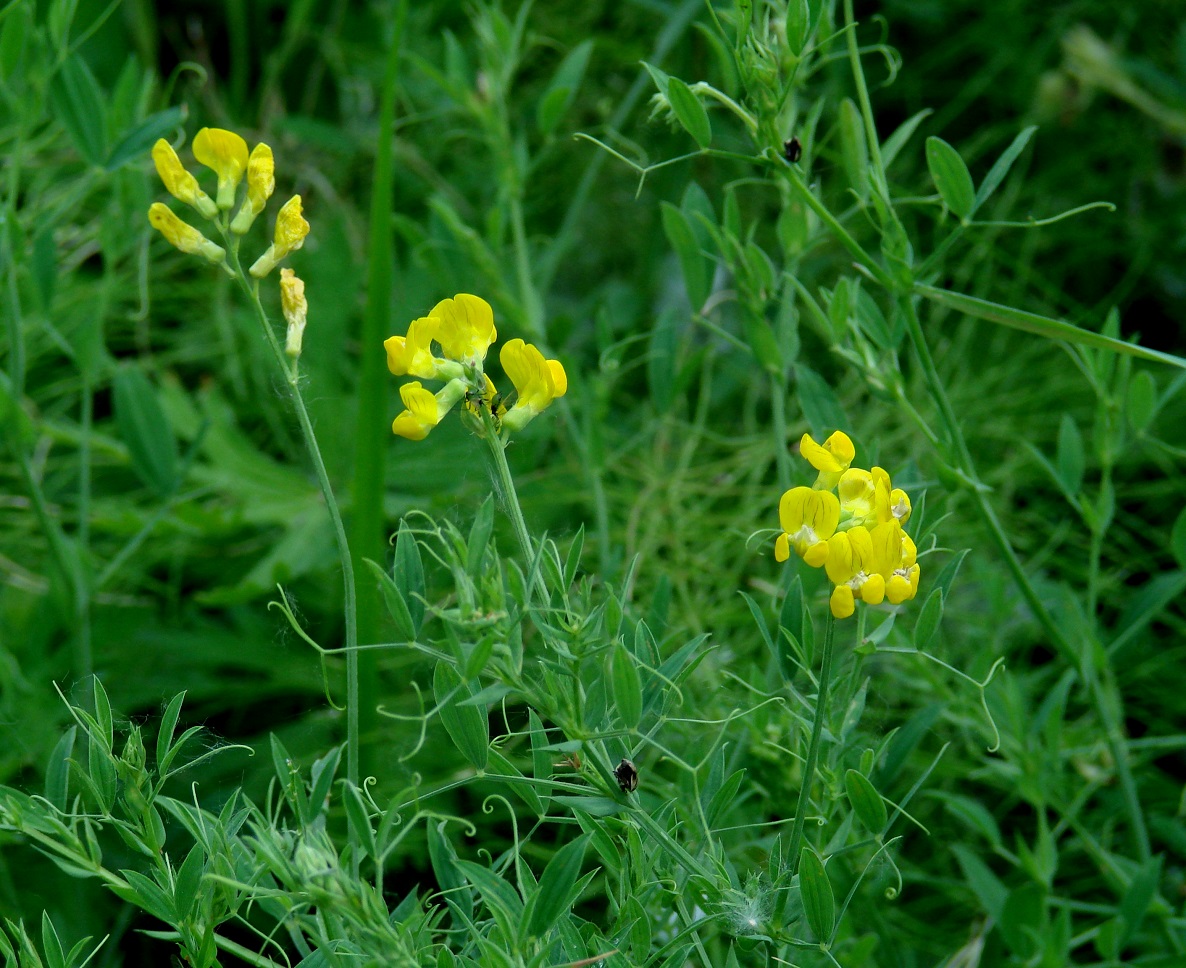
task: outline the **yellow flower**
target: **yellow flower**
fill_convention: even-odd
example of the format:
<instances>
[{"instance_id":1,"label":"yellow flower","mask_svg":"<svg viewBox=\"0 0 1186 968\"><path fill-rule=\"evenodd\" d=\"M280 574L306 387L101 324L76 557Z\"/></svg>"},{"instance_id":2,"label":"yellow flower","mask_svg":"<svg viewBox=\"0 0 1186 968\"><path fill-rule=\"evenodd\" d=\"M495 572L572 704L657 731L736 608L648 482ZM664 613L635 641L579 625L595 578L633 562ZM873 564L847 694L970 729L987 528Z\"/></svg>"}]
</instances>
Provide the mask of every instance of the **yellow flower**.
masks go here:
<instances>
[{"instance_id":1,"label":"yellow flower","mask_svg":"<svg viewBox=\"0 0 1186 968\"><path fill-rule=\"evenodd\" d=\"M157 201L151 205L148 214L150 224L162 233L168 242L185 253L199 255L213 264L225 264L226 253L223 248L208 239L198 230L181 219L164 204Z\"/></svg>"},{"instance_id":2,"label":"yellow flower","mask_svg":"<svg viewBox=\"0 0 1186 968\"><path fill-rule=\"evenodd\" d=\"M392 429L395 434L415 441L422 440L466 394L467 385L462 379L454 379L435 395L416 380L400 387L401 400L407 409L399 414L393 422Z\"/></svg>"},{"instance_id":3,"label":"yellow flower","mask_svg":"<svg viewBox=\"0 0 1186 968\"><path fill-rule=\"evenodd\" d=\"M546 359L536 347L519 339L514 339L503 345L500 356L504 370L516 389L517 397L515 404L502 419L503 425L512 431L520 430L558 398L567 392L567 376L559 361Z\"/></svg>"},{"instance_id":4,"label":"yellow flower","mask_svg":"<svg viewBox=\"0 0 1186 968\"><path fill-rule=\"evenodd\" d=\"M247 166L247 190L245 198L238 212L229 226L234 233L242 235L248 231L256 218L261 214L275 187L274 166L274 159L271 147L260 142L252 151Z\"/></svg>"},{"instance_id":5,"label":"yellow flower","mask_svg":"<svg viewBox=\"0 0 1186 968\"><path fill-rule=\"evenodd\" d=\"M428 379L453 379L463 375L462 367L458 363L437 358L431 351L431 343L437 335L441 322L440 317L428 316L413 321L409 324L407 336L391 336L384 343L389 371L396 376L410 375Z\"/></svg>"},{"instance_id":6,"label":"yellow flower","mask_svg":"<svg viewBox=\"0 0 1186 968\"><path fill-rule=\"evenodd\" d=\"M301 196L296 195L283 205L278 214L274 234L274 242L266 251L251 267L249 271L254 278L264 278L282 260L294 251L301 248L310 229L309 223L303 218Z\"/></svg>"},{"instance_id":7,"label":"yellow flower","mask_svg":"<svg viewBox=\"0 0 1186 968\"><path fill-rule=\"evenodd\" d=\"M821 445L817 444L809 434L804 434L800 442L800 452L819 473L813 487L822 490L830 490L836 487L842 475L848 468L855 456L855 449L850 438L841 431L836 431Z\"/></svg>"},{"instance_id":8,"label":"yellow flower","mask_svg":"<svg viewBox=\"0 0 1186 968\"><path fill-rule=\"evenodd\" d=\"M858 468L849 468L843 472L837 486L837 492L842 510L853 524L876 523L869 519L874 516L878 504L877 499L881 489L871 472ZM888 503L888 490L885 497Z\"/></svg>"},{"instance_id":9,"label":"yellow flower","mask_svg":"<svg viewBox=\"0 0 1186 968\"><path fill-rule=\"evenodd\" d=\"M214 171L218 175L217 208L227 210L234 206L236 190L248 165L248 153L247 144L241 136L228 130L216 128L202 128L193 140L194 157L202 164Z\"/></svg>"},{"instance_id":10,"label":"yellow flower","mask_svg":"<svg viewBox=\"0 0 1186 968\"><path fill-rule=\"evenodd\" d=\"M217 215L218 209L214 202L199 186L195 177L185 169L173 148L163 137L154 144L152 156L157 171L167 191L175 197L193 207L205 218L212 219Z\"/></svg>"},{"instance_id":11,"label":"yellow flower","mask_svg":"<svg viewBox=\"0 0 1186 968\"><path fill-rule=\"evenodd\" d=\"M483 298L462 292L451 299L442 300L428 314L440 320L436 336L445 356L460 363L479 368L490 346L497 337L492 308Z\"/></svg>"},{"instance_id":12,"label":"yellow flower","mask_svg":"<svg viewBox=\"0 0 1186 968\"><path fill-rule=\"evenodd\" d=\"M801 486L786 491L780 500L779 517L783 532L776 541L775 556L778 561L787 561L791 547L811 567L819 567L827 561L830 553L829 539L833 536L839 520L840 505L836 496L829 491L820 491Z\"/></svg>"},{"instance_id":13,"label":"yellow flower","mask_svg":"<svg viewBox=\"0 0 1186 968\"><path fill-rule=\"evenodd\" d=\"M862 525L848 531L835 534L829 539L828 557L825 566L829 579L836 585L831 598L832 614L837 618L849 617L855 608L854 601L858 598L872 604L878 604L884 599L885 589L884 578L874 570L875 559L873 542L870 532Z\"/></svg>"},{"instance_id":14,"label":"yellow flower","mask_svg":"<svg viewBox=\"0 0 1186 968\"><path fill-rule=\"evenodd\" d=\"M280 275L281 303L283 314L287 323L286 346L286 354L294 358L299 357L302 349L303 333L306 325L308 308L305 296L305 284L290 268L283 268Z\"/></svg>"}]
</instances>

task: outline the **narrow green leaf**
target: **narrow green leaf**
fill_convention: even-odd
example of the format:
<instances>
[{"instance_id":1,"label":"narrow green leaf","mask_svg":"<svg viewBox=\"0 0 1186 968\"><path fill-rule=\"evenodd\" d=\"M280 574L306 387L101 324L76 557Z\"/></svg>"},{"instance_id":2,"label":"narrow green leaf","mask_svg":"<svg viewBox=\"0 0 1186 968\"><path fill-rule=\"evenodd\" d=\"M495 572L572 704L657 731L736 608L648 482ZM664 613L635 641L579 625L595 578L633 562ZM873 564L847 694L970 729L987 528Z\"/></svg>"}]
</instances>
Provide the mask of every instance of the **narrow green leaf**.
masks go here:
<instances>
[{"instance_id":1,"label":"narrow green leaf","mask_svg":"<svg viewBox=\"0 0 1186 968\"><path fill-rule=\"evenodd\" d=\"M794 367L798 398L804 415L814 435L819 436L830 429L849 426L849 422L833 390L822 376L804 364L798 363Z\"/></svg>"},{"instance_id":2,"label":"narrow green leaf","mask_svg":"<svg viewBox=\"0 0 1186 968\"><path fill-rule=\"evenodd\" d=\"M106 119L105 98L94 76L83 59L76 53L67 57L51 80L49 85L50 101L54 115L66 130L76 149L85 161L94 166L102 165L106 156Z\"/></svg>"},{"instance_id":3,"label":"narrow green leaf","mask_svg":"<svg viewBox=\"0 0 1186 968\"><path fill-rule=\"evenodd\" d=\"M944 597L941 589L937 588L931 592L919 613L915 626L913 636L914 647L919 651L923 651L934 635L942 618L944 606Z\"/></svg>"},{"instance_id":4,"label":"narrow green leaf","mask_svg":"<svg viewBox=\"0 0 1186 968\"><path fill-rule=\"evenodd\" d=\"M488 761L489 737L489 726L485 709L476 705L459 705L462 701L471 697L473 693L470 687L450 664L440 661L435 668L433 686L437 703L441 704L440 717L446 731L459 750L479 772L485 769Z\"/></svg>"},{"instance_id":5,"label":"narrow green leaf","mask_svg":"<svg viewBox=\"0 0 1186 968\"><path fill-rule=\"evenodd\" d=\"M182 691L171 699L164 712L158 731L156 743L156 753L157 773L163 775L172 745L174 735L186 693Z\"/></svg>"},{"instance_id":6,"label":"narrow green leaf","mask_svg":"<svg viewBox=\"0 0 1186 968\"><path fill-rule=\"evenodd\" d=\"M377 844L368 809L357 786L347 779L343 781L343 799L349 827L356 837L367 855L373 858L378 856Z\"/></svg>"},{"instance_id":7,"label":"narrow green leaf","mask_svg":"<svg viewBox=\"0 0 1186 968\"><path fill-rule=\"evenodd\" d=\"M529 727L532 752L532 770L534 778L538 781L546 781L550 779L552 772L552 757L547 749L548 741L546 732L538 715L535 710L529 708ZM541 798L546 799L551 786L544 786L537 783L536 788L540 793Z\"/></svg>"},{"instance_id":8,"label":"narrow green leaf","mask_svg":"<svg viewBox=\"0 0 1186 968\"><path fill-rule=\"evenodd\" d=\"M838 122L842 165L850 186L859 198L867 200L869 192L869 156L863 121L858 108L851 98L845 98L840 105Z\"/></svg>"},{"instance_id":9,"label":"narrow green leaf","mask_svg":"<svg viewBox=\"0 0 1186 968\"><path fill-rule=\"evenodd\" d=\"M46 968L66 968L65 954L55 927L47 911L42 912L42 946L45 956Z\"/></svg>"},{"instance_id":10,"label":"narrow green leaf","mask_svg":"<svg viewBox=\"0 0 1186 968\"><path fill-rule=\"evenodd\" d=\"M566 588L571 587L575 579L579 568L583 550L585 538L584 524L582 523L578 528L577 532L573 539L566 557L563 572L564 584Z\"/></svg>"},{"instance_id":11,"label":"narrow green leaf","mask_svg":"<svg viewBox=\"0 0 1186 968\"><path fill-rule=\"evenodd\" d=\"M185 105L177 105L151 115L130 130L117 142L104 163L104 167L109 173L132 161L142 161L159 138L165 137L184 124L187 112Z\"/></svg>"},{"instance_id":12,"label":"narrow green leaf","mask_svg":"<svg viewBox=\"0 0 1186 968\"><path fill-rule=\"evenodd\" d=\"M410 605L401 593L397 583L387 575L383 568L370 559L363 559L377 583L388 612L395 626L397 636L401 639L413 643L416 639L416 627L411 614Z\"/></svg>"},{"instance_id":13,"label":"narrow green leaf","mask_svg":"<svg viewBox=\"0 0 1186 968\"><path fill-rule=\"evenodd\" d=\"M493 531L494 515L493 495L487 495L475 516L468 539L466 556L467 570L471 577L477 578L481 572L486 551Z\"/></svg>"},{"instance_id":14,"label":"narrow green leaf","mask_svg":"<svg viewBox=\"0 0 1186 968\"><path fill-rule=\"evenodd\" d=\"M1078 495L1082 487L1085 470L1085 455L1083 439L1073 417L1064 413L1060 423L1057 447L1057 468L1060 480L1069 495Z\"/></svg>"},{"instance_id":15,"label":"narrow green leaf","mask_svg":"<svg viewBox=\"0 0 1186 968\"><path fill-rule=\"evenodd\" d=\"M833 891L824 864L811 847L804 847L801 853L799 869L800 888L805 915L808 923L817 941L823 944L831 941L835 920L835 904Z\"/></svg>"},{"instance_id":16,"label":"narrow green leaf","mask_svg":"<svg viewBox=\"0 0 1186 968\"><path fill-rule=\"evenodd\" d=\"M920 111L904 122L883 142L881 150L883 166L888 169L902 149L913 135L922 121L932 114L932 110L928 108Z\"/></svg>"},{"instance_id":17,"label":"narrow green leaf","mask_svg":"<svg viewBox=\"0 0 1186 968\"><path fill-rule=\"evenodd\" d=\"M425 577L419 545L407 521L401 520L396 543L393 579L405 602L414 630L413 638L418 634L423 623L424 611Z\"/></svg>"},{"instance_id":18,"label":"narrow green leaf","mask_svg":"<svg viewBox=\"0 0 1186 968\"><path fill-rule=\"evenodd\" d=\"M65 811L68 805L70 760L77 734L77 726L70 726L59 740L52 753L46 770L45 789L45 798L60 810Z\"/></svg>"},{"instance_id":19,"label":"narrow green leaf","mask_svg":"<svg viewBox=\"0 0 1186 968\"><path fill-rule=\"evenodd\" d=\"M879 834L885 829L888 821L887 812L884 801L867 777L855 770L850 769L845 772L845 787L847 798L864 826L872 833Z\"/></svg>"},{"instance_id":20,"label":"narrow green leaf","mask_svg":"<svg viewBox=\"0 0 1186 968\"><path fill-rule=\"evenodd\" d=\"M676 118L702 149L708 148L712 140L711 123L704 105L683 81L675 77L668 77L667 96Z\"/></svg>"},{"instance_id":21,"label":"narrow green leaf","mask_svg":"<svg viewBox=\"0 0 1186 968\"><path fill-rule=\"evenodd\" d=\"M1170 548L1180 568L1186 569L1186 509L1182 510L1176 518L1170 534Z\"/></svg>"},{"instance_id":22,"label":"narrow green leaf","mask_svg":"<svg viewBox=\"0 0 1186 968\"><path fill-rule=\"evenodd\" d=\"M315 761L311 769L311 788L309 796L309 817L315 819L329 809L329 795L342 753L342 746L335 746L322 757Z\"/></svg>"},{"instance_id":23,"label":"narrow green leaf","mask_svg":"<svg viewBox=\"0 0 1186 968\"><path fill-rule=\"evenodd\" d=\"M562 61L537 105L536 118L537 128L542 135L551 134L571 106L582 81L593 46L592 40L585 40L572 49Z\"/></svg>"},{"instance_id":24,"label":"narrow green leaf","mask_svg":"<svg viewBox=\"0 0 1186 968\"><path fill-rule=\"evenodd\" d=\"M1075 326L1069 323L955 292L925 285L916 285L915 290L925 297L950 309L1008 327L1032 333L1049 339L1065 341L1081 345L1090 346L1186 369L1186 359L1119 340Z\"/></svg>"},{"instance_id":25,"label":"narrow green leaf","mask_svg":"<svg viewBox=\"0 0 1186 968\"><path fill-rule=\"evenodd\" d=\"M998 926L1005 943L1015 955L1022 959L1029 959L1036 953L1038 941L1042 934L1042 927L1046 920L1046 904L1045 891L1036 883L1026 883L1011 891L1002 909Z\"/></svg>"},{"instance_id":26,"label":"narrow green leaf","mask_svg":"<svg viewBox=\"0 0 1186 968\"><path fill-rule=\"evenodd\" d=\"M698 311L704 304L709 294L710 280L699 242L688 218L679 208L667 202L661 202L661 215L665 233L677 256L684 279L686 292L693 311Z\"/></svg>"},{"instance_id":27,"label":"narrow green leaf","mask_svg":"<svg viewBox=\"0 0 1186 968\"><path fill-rule=\"evenodd\" d=\"M1142 370L1131 379L1128 387L1126 411L1129 422L1133 429L1139 433L1145 431L1151 423L1157 412L1157 387L1155 378L1148 371Z\"/></svg>"},{"instance_id":28,"label":"narrow green leaf","mask_svg":"<svg viewBox=\"0 0 1186 968\"><path fill-rule=\"evenodd\" d=\"M114 726L110 703L106 691L99 678L96 675L93 679L93 694L95 710L95 718L99 728L99 738L105 749L110 752L114 746Z\"/></svg>"},{"instance_id":29,"label":"narrow green leaf","mask_svg":"<svg viewBox=\"0 0 1186 968\"><path fill-rule=\"evenodd\" d=\"M176 874L174 889L174 906L181 920L190 918L198 898L198 893L206 867L205 853L201 844L194 844Z\"/></svg>"},{"instance_id":30,"label":"narrow green leaf","mask_svg":"<svg viewBox=\"0 0 1186 968\"><path fill-rule=\"evenodd\" d=\"M118 369L113 382L113 399L116 423L120 436L127 446L133 469L143 482L159 497L166 497L174 491L177 485L178 445L170 424L153 387L145 374L138 368L129 366Z\"/></svg>"},{"instance_id":31,"label":"narrow green leaf","mask_svg":"<svg viewBox=\"0 0 1186 968\"><path fill-rule=\"evenodd\" d=\"M796 57L800 56L806 44L811 28L811 10L808 0L789 0L786 6L785 21L785 33L787 50Z\"/></svg>"},{"instance_id":32,"label":"narrow green leaf","mask_svg":"<svg viewBox=\"0 0 1186 968\"><path fill-rule=\"evenodd\" d=\"M949 209L962 220L969 217L976 204L974 185L966 165L956 149L942 139L932 136L927 139L925 152L929 171L942 199Z\"/></svg>"},{"instance_id":33,"label":"narrow green leaf","mask_svg":"<svg viewBox=\"0 0 1186 968\"><path fill-rule=\"evenodd\" d=\"M550 929L561 916L569 912L575 899L573 892L583 863L589 836L584 834L559 850L546 867L524 913L525 921L525 932L528 936L541 937Z\"/></svg>"},{"instance_id":34,"label":"narrow green leaf","mask_svg":"<svg viewBox=\"0 0 1186 968\"><path fill-rule=\"evenodd\" d=\"M972 214L990 197L1007 175L1012 166L1037 130L1037 126L1029 126L1019 133L990 169L976 193Z\"/></svg>"},{"instance_id":35,"label":"narrow green leaf","mask_svg":"<svg viewBox=\"0 0 1186 968\"><path fill-rule=\"evenodd\" d=\"M1161 879L1163 856L1159 855L1146 861L1136 870L1119 906L1119 913L1123 922L1123 928L1120 938L1120 949L1124 948L1138 931L1156 896Z\"/></svg>"},{"instance_id":36,"label":"narrow green leaf","mask_svg":"<svg viewBox=\"0 0 1186 968\"><path fill-rule=\"evenodd\" d=\"M1008 889L983 861L978 853L962 844L955 844L951 848L956 857L968 885L979 900L984 912L994 919L999 920L1008 896Z\"/></svg>"},{"instance_id":37,"label":"narrow green leaf","mask_svg":"<svg viewBox=\"0 0 1186 968\"><path fill-rule=\"evenodd\" d=\"M620 641L615 648L612 659L611 678L614 702L623 725L632 730L638 727L642 717L642 692L639 673L632 656Z\"/></svg>"}]
</instances>

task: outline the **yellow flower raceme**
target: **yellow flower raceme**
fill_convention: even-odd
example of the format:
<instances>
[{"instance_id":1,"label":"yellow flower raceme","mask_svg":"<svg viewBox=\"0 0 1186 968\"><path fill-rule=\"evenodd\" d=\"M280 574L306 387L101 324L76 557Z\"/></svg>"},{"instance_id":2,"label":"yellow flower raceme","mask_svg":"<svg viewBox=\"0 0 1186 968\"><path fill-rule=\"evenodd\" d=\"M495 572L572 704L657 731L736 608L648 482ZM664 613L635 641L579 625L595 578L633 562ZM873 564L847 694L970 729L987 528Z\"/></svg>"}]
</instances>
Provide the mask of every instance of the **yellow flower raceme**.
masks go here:
<instances>
[{"instance_id":1,"label":"yellow flower raceme","mask_svg":"<svg viewBox=\"0 0 1186 968\"><path fill-rule=\"evenodd\" d=\"M786 491L780 500L779 515L783 533L776 539L775 552L776 561L788 560L791 548L812 567L823 566L829 557L829 540L835 532L840 517L840 505L836 496L829 491L820 491L801 486Z\"/></svg>"},{"instance_id":2,"label":"yellow flower raceme","mask_svg":"<svg viewBox=\"0 0 1186 968\"><path fill-rule=\"evenodd\" d=\"M287 324L286 345L286 354L294 358L299 357L302 349L303 333L306 325L308 308L305 296L305 285L290 268L282 268L280 282L282 311Z\"/></svg>"},{"instance_id":3,"label":"yellow flower raceme","mask_svg":"<svg viewBox=\"0 0 1186 968\"><path fill-rule=\"evenodd\" d=\"M392 426L393 433L411 440L423 440L428 434L465 395L467 387L462 379L454 379L435 395L416 380L400 387L401 399L407 409L396 417Z\"/></svg>"},{"instance_id":4,"label":"yellow flower raceme","mask_svg":"<svg viewBox=\"0 0 1186 968\"><path fill-rule=\"evenodd\" d=\"M514 432L520 430L558 398L567 392L567 378L562 365L557 360L547 360L535 346L526 343L521 339L515 339L506 343L501 350L500 359L508 377L516 388L517 398L514 405L502 419L503 425Z\"/></svg>"},{"instance_id":5,"label":"yellow flower raceme","mask_svg":"<svg viewBox=\"0 0 1186 968\"><path fill-rule=\"evenodd\" d=\"M836 487L842 475L849 467L855 456L855 449L850 438L841 431L836 431L821 445L817 444L810 435L805 433L800 442L800 452L819 473L813 487L822 490L830 490Z\"/></svg>"},{"instance_id":6,"label":"yellow flower raceme","mask_svg":"<svg viewBox=\"0 0 1186 968\"><path fill-rule=\"evenodd\" d=\"M276 265L294 251L301 248L310 229L309 223L303 218L301 196L296 195L283 205L278 214L274 234L274 242L251 267L249 271L254 278L262 278L269 274Z\"/></svg>"},{"instance_id":7,"label":"yellow flower raceme","mask_svg":"<svg viewBox=\"0 0 1186 968\"><path fill-rule=\"evenodd\" d=\"M428 314L440 320L436 336L445 356L460 363L480 368L490 346L497 337L492 308L483 298L462 292L451 299L442 300Z\"/></svg>"},{"instance_id":8,"label":"yellow flower raceme","mask_svg":"<svg viewBox=\"0 0 1186 968\"><path fill-rule=\"evenodd\" d=\"M207 238L198 230L181 219L164 204L157 201L150 206L148 216L150 224L162 233L168 242L185 253L199 255L213 264L224 264L226 257L225 250Z\"/></svg>"},{"instance_id":9,"label":"yellow flower raceme","mask_svg":"<svg viewBox=\"0 0 1186 968\"><path fill-rule=\"evenodd\" d=\"M220 210L227 210L233 207L237 188L248 166L249 157L246 141L235 132L217 128L202 128L193 140L194 157L202 164L214 171L218 175L217 206Z\"/></svg>"},{"instance_id":10,"label":"yellow flower raceme","mask_svg":"<svg viewBox=\"0 0 1186 968\"><path fill-rule=\"evenodd\" d=\"M167 191L175 197L196 209L204 218L211 219L217 215L218 209L215 203L199 186L195 177L184 167L172 146L163 137L155 143L151 154L157 171Z\"/></svg>"},{"instance_id":11,"label":"yellow flower raceme","mask_svg":"<svg viewBox=\"0 0 1186 968\"><path fill-rule=\"evenodd\" d=\"M230 228L235 233L241 235L248 231L256 218L264 209L275 188L274 159L271 147L264 143L259 143L252 151L247 164L247 191L243 203L231 223Z\"/></svg>"}]
</instances>

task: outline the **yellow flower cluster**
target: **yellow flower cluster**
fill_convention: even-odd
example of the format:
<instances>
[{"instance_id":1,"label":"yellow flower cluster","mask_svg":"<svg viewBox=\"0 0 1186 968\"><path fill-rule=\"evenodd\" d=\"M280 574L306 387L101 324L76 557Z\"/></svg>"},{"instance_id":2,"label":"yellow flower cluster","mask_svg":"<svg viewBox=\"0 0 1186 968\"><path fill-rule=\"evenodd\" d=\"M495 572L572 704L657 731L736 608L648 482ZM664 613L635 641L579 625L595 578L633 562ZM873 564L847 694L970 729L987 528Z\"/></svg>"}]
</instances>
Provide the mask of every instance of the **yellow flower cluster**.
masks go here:
<instances>
[{"instance_id":1,"label":"yellow flower cluster","mask_svg":"<svg viewBox=\"0 0 1186 968\"><path fill-rule=\"evenodd\" d=\"M775 556L778 561L788 560L791 549L811 567L824 567L834 586L829 605L835 618L851 617L858 599L875 606L885 600L896 605L916 597L920 571L915 544L903 528L911 513L910 499L903 490L892 487L889 474L880 466L868 470L850 467L856 451L847 435L838 430L821 445L805 433L799 451L819 473L813 487L794 487L783 494L778 507L782 532L776 540Z\"/></svg>"},{"instance_id":2,"label":"yellow flower cluster","mask_svg":"<svg viewBox=\"0 0 1186 968\"><path fill-rule=\"evenodd\" d=\"M515 403L508 409L484 370L485 356L497 337L492 307L480 297L464 293L438 303L426 316L412 321L405 336L394 335L384 342L389 370L393 375L445 381L445 387L434 394L417 380L400 386L401 398L406 409L393 420L392 432L411 440L422 440L463 399L471 413L488 413L500 428L516 432L567 391L567 376L558 360L547 360L536 347L517 338L504 343L499 358L516 391Z\"/></svg>"},{"instance_id":3,"label":"yellow flower cluster","mask_svg":"<svg viewBox=\"0 0 1186 968\"><path fill-rule=\"evenodd\" d=\"M262 212L275 187L273 152L267 144L259 143L249 154L246 141L234 132L216 128L202 128L193 140L193 154L197 161L217 175L217 186L214 200L202 190L196 178L185 168L172 146L165 139L158 139L152 151L155 167L166 189L176 198L196 210L203 218L215 222L225 240L245 234ZM295 194L281 207L276 220L273 244L248 270L254 278L263 279L284 258L302 247L310 227L303 217L301 197ZM184 221L163 203L158 202L149 207L149 222L173 245L184 252L199 255L214 264L226 264L226 250ZM229 212L235 205L245 175L247 184L237 213L230 219Z\"/></svg>"}]
</instances>

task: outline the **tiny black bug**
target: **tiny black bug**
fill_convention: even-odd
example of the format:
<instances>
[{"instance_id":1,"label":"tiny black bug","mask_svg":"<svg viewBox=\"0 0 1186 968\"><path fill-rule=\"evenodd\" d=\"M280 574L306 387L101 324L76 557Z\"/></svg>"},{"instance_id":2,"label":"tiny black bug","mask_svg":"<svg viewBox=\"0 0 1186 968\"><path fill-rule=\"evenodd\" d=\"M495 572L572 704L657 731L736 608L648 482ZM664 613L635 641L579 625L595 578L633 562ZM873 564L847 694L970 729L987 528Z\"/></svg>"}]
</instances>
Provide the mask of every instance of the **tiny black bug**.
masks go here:
<instances>
[{"instance_id":1,"label":"tiny black bug","mask_svg":"<svg viewBox=\"0 0 1186 968\"><path fill-rule=\"evenodd\" d=\"M794 137L784 142L784 156L788 162L795 163L800 160L802 153L802 145L800 141L797 137Z\"/></svg>"},{"instance_id":2,"label":"tiny black bug","mask_svg":"<svg viewBox=\"0 0 1186 968\"><path fill-rule=\"evenodd\" d=\"M639 783L639 774L635 765L631 760L623 758L613 771L615 777L624 793L630 793L637 790Z\"/></svg>"}]
</instances>

